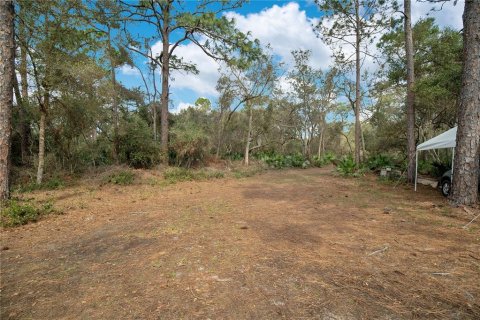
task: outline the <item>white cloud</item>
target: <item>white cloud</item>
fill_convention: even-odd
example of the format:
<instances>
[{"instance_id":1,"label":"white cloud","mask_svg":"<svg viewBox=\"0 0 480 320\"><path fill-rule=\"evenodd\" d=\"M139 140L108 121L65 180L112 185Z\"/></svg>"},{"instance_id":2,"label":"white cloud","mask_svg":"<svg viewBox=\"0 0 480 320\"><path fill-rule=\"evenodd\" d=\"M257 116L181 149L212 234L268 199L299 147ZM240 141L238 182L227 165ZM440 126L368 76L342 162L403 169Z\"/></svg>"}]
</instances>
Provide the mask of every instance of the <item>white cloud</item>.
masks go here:
<instances>
[{"instance_id":1,"label":"white cloud","mask_svg":"<svg viewBox=\"0 0 480 320\"><path fill-rule=\"evenodd\" d=\"M128 76L139 76L140 74L139 70L126 64L125 64L121 66L120 65L119 69L122 74Z\"/></svg>"},{"instance_id":2,"label":"white cloud","mask_svg":"<svg viewBox=\"0 0 480 320\"><path fill-rule=\"evenodd\" d=\"M234 12L230 12L225 15L229 18L234 18L237 26L242 32L246 32L250 31L253 37L259 39L263 45L270 44L273 53L281 57L281 59L289 65L292 65L293 61L291 51L297 49L312 50L311 65L318 68L327 68L331 61L330 55L331 55L330 49L315 35L312 26L317 24L319 20L307 17L306 12L301 10L298 3L291 2L282 6L275 5L258 13L252 13L245 16Z\"/></svg>"},{"instance_id":3,"label":"white cloud","mask_svg":"<svg viewBox=\"0 0 480 320\"><path fill-rule=\"evenodd\" d=\"M171 72L173 79L170 84L172 89L189 89L200 95L206 95L217 96L218 94L215 88L219 75L218 70L219 64L213 59L209 57L198 47L192 43L178 46L175 50L176 55L183 58L185 62L194 63L197 67L199 74L187 73L183 71L174 70ZM162 50L162 42L159 41L152 46L152 51L154 55L159 55Z\"/></svg>"},{"instance_id":4,"label":"white cloud","mask_svg":"<svg viewBox=\"0 0 480 320\"><path fill-rule=\"evenodd\" d=\"M185 110L189 108L190 107L194 108L196 107L192 104L183 102L179 102L171 112L171 113L176 114L180 113L183 110Z\"/></svg>"},{"instance_id":5,"label":"white cloud","mask_svg":"<svg viewBox=\"0 0 480 320\"><path fill-rule=\"evenodd\" d=\"M293 65L292 50L300 49L312 51L311 62L312 67L327 69L332 62L331 50L324 42L315 35L312 26L319 22L319 18L309 18L305 11L301 9L299 3L291 2L283 5L275 5L260 12L243 15L235 12L229 12L225 14L228 18L234 18L239 29L244 32L251 32L253 38L259 39L263 45L270 44L272 53L277 56L290 67ZM206 55L202 50L192 43L188 43L177 48L175 53L186 61L196 64L199 71L199 75L178 71L172 71L172 76L174 80L170 83L173 96L176 89L180 90L189 89L199 96L217 97L218 93L215 88L219 75L218 69L219 65L216 61ZM414 23L423 17L434 16L441 27L448 26L457 29L462 29L462 14L465 0L460 0L456 6L451 3L446 3L441 11L431 11L432 7L440 7L431 3L413 1L412 6L412 14ZM121 72L126 75L138 75L138 71L126 65L121 67ZM370 58L366 58L364 68L374 70L379 66ZM162 49L162 42L157 42L152 46L153 54L159 54ZM180 102L175 110L187 106L185 102ZM280 86L287 89L286 78ZM375 44L369 46L373 51L377 50ZM348 48L348 52L353 50Z\"/></svg>"},{"instance_id":6,"label":"white cloud","mask_svg":"<svg viewBox=\"0 0 480 320\"><path fill-rule=\"evenodd\" d=\"M412 19L413 23L417 22L421 18L434 17L438 25L442 27L450 27L459 30L463 28L462 14L463 14L465 0L459 0L456 5L451 1L444 3L443 6L440 4L433 4L429 2L422 2L414 1L412 4Z\"/></svg>"}]
</instances>

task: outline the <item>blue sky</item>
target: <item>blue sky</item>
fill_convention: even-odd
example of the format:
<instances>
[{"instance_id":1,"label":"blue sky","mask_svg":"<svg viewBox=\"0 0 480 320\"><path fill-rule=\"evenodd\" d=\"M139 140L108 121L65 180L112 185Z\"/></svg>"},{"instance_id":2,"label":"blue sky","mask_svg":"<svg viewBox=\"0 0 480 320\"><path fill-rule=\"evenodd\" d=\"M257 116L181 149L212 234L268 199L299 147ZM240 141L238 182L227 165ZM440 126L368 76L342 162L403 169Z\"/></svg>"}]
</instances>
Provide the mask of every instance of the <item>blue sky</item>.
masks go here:
<instances>
[{"instance_id":1,"label":"blue sky","mask_svg":"<svg viewBox=\"0 0 480 320\"><path fill-rule=\"evenodd\" d=\"M242 7L234 11L225 13L227 17L234 18L239 29L244 32L248 31L264 45L270 44L274 55L286 63L287 68L292 62L290 51L297 49L308 49L312 51L311 65L325 70L331 65L330 50L314 33L311 26L317 23L321 13L312 0L298 1L268 1L252 0ZM171 112L177 112L193 104L198 97L206 97L210 99L215 107L217 95L215 88L216 82L219 76L217 63L207 56L192 44L186 44L176 49L176 53L197 64L200 75L187 74L183 72L174 72L170 84L170 97L172 101ZM441 11L431 11L433 4L413 1L412 15L414 22L427 15L434 16L440 26L447 26L461 30L464 1L459 1L455 7L452 3L446 3ZM117 71L119 81L128 87L144 86L138 71L127 66L121 66ZM133 34L139 33L153 35L155 31L152 27L144 25L132 27ZM153 51L159 53L161 49L161 42L157 41L152 46ZM138 66L145 66L146 60L137 56L135 60ZM370 62L370 67L374 67L374 63ZM159 87L160 85L159 76L157 78Z\"/></svg>"}]
</instances>

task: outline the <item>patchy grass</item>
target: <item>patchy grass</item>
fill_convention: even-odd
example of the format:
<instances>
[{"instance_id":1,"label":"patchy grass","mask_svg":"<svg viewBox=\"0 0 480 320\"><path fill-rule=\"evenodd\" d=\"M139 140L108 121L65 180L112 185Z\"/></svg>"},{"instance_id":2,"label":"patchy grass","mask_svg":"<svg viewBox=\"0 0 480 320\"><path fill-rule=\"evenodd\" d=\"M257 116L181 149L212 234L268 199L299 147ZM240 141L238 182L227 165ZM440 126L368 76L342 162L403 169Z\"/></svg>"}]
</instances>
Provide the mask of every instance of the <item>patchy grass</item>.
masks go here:
<instances>
[{"instance_id":1,"label":"patchy grass","mask_svg":"<svg viewBox=\"0 0 480 320\"><path fill-rule=\"evenodd\" d=\"M184 181L205 180L216 179L223 178L225 175L222 171L214 170L198 169L200 170L189 169L178 167L168 167L164 173L164 177L167 182L171 184Z\"/></svg>"},{"instance_id":2,"label":"patchy grass","mask_svg":"<svg viewBox=\"0 0 480 320\"><path fill-rule=\"evenodd\" d=\"M2 270L0 317L25 319L98 318L185 319L380 319L479 319L480 233L478 220L471 224L467 230L461 228L473 218L458 208L450 208L437 190L421 187L416 194L411 187L386 185L369 173L361 179L343 178L331 168L269 171L263 175L237 180L231 170L222 181L185 182L160 188L154 180L167 181L158 171L154 174L134 170L137 177L135 186L106 185L91 192L88 185L31 194L37 204L52 198L58 208L72 207L64 217L47 217L42 223L2 230L2 246L9 248L0 251ZM174 172L170 177L173 182L207 178L187 172Z\"/></svg>"},{"instance_id":3,"label":"patchy grass","mask_svg":"<svg viewBox=\"0 0 480 320\"><path fill-rule=\"evenodd\" d=\"M52 202L50 201L44 203L40 205L36 205L29 201L14 200L10 200L6 201L2 204L2 209L0 213L0 226L5 227L11 227L15 226L22 225L39 220L42 216L54 213L60 213L55 210Z\"/></svg>"},{"instance_id":4,"label":"patchy grass","mask_svg":"<svg viewBox=\"0 0 480 320\"><path fill-rule=\"evenodd\" d=\"M16 187L16 191L21 193L25 193L32 192L38 190L57 190L65 187L66 185L65 181L60 177L56 176L47 180L41 184L37 184L36 182L32 182L25 184L19 185Z\"/></svg>"},{"instance_id":5,"label":"patchy grass","mask_svg":"<svg viewBox=\"0 0 480 320\"><path fill-rule=\"evenodd\" d=\"M124 170L116 172L115 172L107 176L104 181L108 183L119 185L129 185L133 184L135 179L135 175L132 171L128 170Z\"/></svg>"}]
</instances>

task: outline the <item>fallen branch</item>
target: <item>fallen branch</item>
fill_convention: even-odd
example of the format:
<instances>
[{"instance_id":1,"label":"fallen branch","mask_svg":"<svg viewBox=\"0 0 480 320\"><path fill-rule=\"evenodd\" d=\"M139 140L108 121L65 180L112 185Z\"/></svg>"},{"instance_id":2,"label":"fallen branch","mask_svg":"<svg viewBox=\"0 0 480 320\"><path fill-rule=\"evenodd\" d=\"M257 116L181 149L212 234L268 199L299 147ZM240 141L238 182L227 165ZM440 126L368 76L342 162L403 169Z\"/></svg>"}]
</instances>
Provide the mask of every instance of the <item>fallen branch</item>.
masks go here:
<instances>
[{"instance_id":1,"label":"fallen branch","mask_svg":"<svg viewBox=\"0 0 480 320\"><path fill-rule=\"evenodd\" d=\"M470 224L477 219L480 215L480 212L478 215L474 217L471 221L461 228L466 229L467 229ZM464 210L466 210L465 208L464 206Z\"/></svg>"},{"instance_id":2,"label":"fallen branch","mask_svg":"<svg viewBox=\"0 0 480 320\"><path fill-rule=\"evenodd\" d=\"M384 252L390 248L387 246L384 247L384 248L377 250L367 255L370 256L380 253Z\"/></svg>"}]
</instances>

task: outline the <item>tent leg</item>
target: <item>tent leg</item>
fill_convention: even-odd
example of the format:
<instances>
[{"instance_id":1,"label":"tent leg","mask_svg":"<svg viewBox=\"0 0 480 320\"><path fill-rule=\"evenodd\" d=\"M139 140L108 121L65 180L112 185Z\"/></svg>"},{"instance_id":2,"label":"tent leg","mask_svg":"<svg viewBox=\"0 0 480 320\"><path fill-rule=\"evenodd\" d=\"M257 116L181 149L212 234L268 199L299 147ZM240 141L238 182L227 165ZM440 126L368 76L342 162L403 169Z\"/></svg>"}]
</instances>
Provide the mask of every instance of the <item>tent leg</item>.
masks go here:
<instances>
[{"instance_id":1,"label":"tent leg","mask_svg":"<svg viewBox=\"0 0 480 320\"><path fill-rule=\"evenodd\" d=\"M416 151L416 158L415 165L416 163L415 174L415 191L417 191L417 183L418 167L418 151Z\"/></svg>"}]
</instances>

